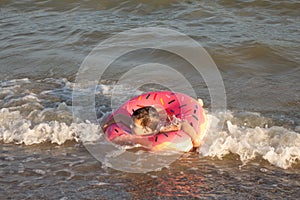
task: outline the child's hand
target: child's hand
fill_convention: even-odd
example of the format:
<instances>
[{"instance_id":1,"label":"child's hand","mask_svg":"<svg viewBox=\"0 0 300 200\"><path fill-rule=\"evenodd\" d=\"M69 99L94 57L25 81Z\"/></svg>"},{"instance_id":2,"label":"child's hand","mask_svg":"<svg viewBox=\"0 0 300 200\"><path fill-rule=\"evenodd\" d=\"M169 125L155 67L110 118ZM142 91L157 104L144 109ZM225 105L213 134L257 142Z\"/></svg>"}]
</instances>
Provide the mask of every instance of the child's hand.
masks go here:
<instances>
[{"instance_id":1,"label":"child's hand","mask_svg":"<svg viewBox=\"0 0 300 200\"><path fill-rule=\"evenodd\" d=\"M192 141L193 145L193 147L197 147L196 148L200 146L201 146L201 142L200 138L197 138Z\"/></svg>"},{"instance_id":2,"label":"child's hand","mask_svg":"<svg viewBox=\"0 0 300 200\"><path fill-rule=\"evenodd\" d=\"M108 129L108 124L105 124L102 126L103 132L106 132L107 127Z\"/></svg>"},{"instance_id":3,"label":"child's hand","mask_svg":"<svg viewBox=\"0 0 300 200\"><path fill-rule=\"evenodd\" d=\"M173 123L172 128L176 130L181 130L181 123L176 123L178 124L174 124Z\"/></svg>"},{"instance_id":4,"label":"child's hand","mask_svg":"<svg viewBox=\"0 0 300 200\"><path fill-rule=\"evenodd\" d=\"M164 127L159 131L162 133L176 131L180 130L181 126L180 125L176 125L172 124L174 125L170 125L166 127Z\"/></svg>"}]
</instances>

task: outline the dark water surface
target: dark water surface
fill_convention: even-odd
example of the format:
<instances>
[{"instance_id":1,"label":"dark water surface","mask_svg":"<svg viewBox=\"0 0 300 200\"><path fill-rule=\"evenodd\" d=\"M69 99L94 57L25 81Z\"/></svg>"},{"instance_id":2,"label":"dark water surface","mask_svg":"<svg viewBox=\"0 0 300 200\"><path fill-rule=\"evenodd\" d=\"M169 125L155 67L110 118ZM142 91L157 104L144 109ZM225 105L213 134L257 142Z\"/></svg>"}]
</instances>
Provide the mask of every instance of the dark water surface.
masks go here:
<instances>
[{"instance_id":1,"label":"dark water surface","mask_svg":"<svg viewBox=\"0 0 300 200\"><path fill-rule=\"evenodd\" d=\"M300 89L299 85L300 71L300 24L300 1L229 1L225 0L201 1L156 0L152 1L100 1L90 0L79 2L71 0L19 1L1 0L0 5L0 123L0 199L165 199L174 198L231 199L297 199L300 195L300 133ZM156 26L172 29L188 35L197 41L208 51L220 70L225 85L228 112L224 113L210 113L210 97L205 83L201 82L188 67L182 64L181 68L198 94L203 98L209 121L211 125L205 143L201 149L196 152L185 154L170 166L159 171L142 174L134 174L116 171L103 165L91 156L81 143L85 140L91 141L99 132L98 124L80 123L73 123L72 110L72 89L78 69L85 58L98 43L122 31L147 26ZM145 60L164 61L174 66L181 62L172 56L159 52L148 55L146 51L137 55L130 55L117 63L113 72L104 77L105 81L101 82L96 92L97 104L97 117L101 117L110 111L110 93L117 78L127 67ZM222 118L227 118L223 131L217 131L218 122ZM137 93L154 89L144 86ZM170 43L177 45L178 41L170 39ZM127 93L125 85L123 96ZM120 102L124 101L120 93Z\"/></svg>"}]
</instances>

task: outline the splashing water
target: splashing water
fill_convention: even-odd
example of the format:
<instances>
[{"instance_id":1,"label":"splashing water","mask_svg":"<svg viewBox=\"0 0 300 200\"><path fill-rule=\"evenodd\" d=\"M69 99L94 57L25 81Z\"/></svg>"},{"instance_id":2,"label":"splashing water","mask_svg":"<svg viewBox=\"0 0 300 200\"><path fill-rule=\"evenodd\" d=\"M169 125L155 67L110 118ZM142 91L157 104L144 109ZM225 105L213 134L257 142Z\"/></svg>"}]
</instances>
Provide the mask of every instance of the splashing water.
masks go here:
<instances>
[{"instance_id":1,"label":"splashing water","mask_svg":"<svg viewBox=\"0 0 300 200\"><path fill-rule=\"evenodd\" d=\"M220 119L213 115L208 115L210 124L205 142L203 146L199 151L201 155L220 158L221 159L225 156L231 153L239 155L242 162L245 163L256 158L261 157L272 164L285 169L300 161L300 134L282 127L277 126L273 126L269 128L256 127L252 128L246 127L241 127L237 125L233 125L230 119L234 117L229 113L230 117L227 121L227 131L215 132L215 128Z\"/></svg>"},{"instance_id":2,"label":"splashing water","mask_svg":"<svg viewBox=\"0 0 300 200\"><path fill-rule=\"evenodd\" d=\"M6 89L1 91L4 98L0 102L5 108L0 109L0 141L7 143L23 144L27 145L38 144L48 142L60 145L67 141L86 142L94 142L98 140L100 136L100 126L89 122L73 123L71 109L65 102L61 103L57 103L59 97L67 102L69 97L65 92L71 90L72 84L65 80L55 81L56 88L48 91L34 92L28 90L20 96L19 90L23 90L24 84L36 84L27 79L23 79L2 83L2 87ZM241 161L245 164L249 161L258 158L262 158L274 165L285 169L291 167L299 161L300 157L300 134L296 132L281 126L274 126L272 120L264 117L257 113L248 112L236 113L229 111L226 113L209 113L208 118L209 126L204 144L198 151L201 156L216 157L220 160L229 154L235 154L239 155ZM108 98L110 86L104 85L99 85L96 90L96 94ZM97 110L98 116L103 116L110 112L105 105L99 105ZM219 132L220 122L223 117L227 120L225 128ZM52 79L50 84L54 84ZM121 97L119 101L123 100Z\"/></svg>"}]
</instances>

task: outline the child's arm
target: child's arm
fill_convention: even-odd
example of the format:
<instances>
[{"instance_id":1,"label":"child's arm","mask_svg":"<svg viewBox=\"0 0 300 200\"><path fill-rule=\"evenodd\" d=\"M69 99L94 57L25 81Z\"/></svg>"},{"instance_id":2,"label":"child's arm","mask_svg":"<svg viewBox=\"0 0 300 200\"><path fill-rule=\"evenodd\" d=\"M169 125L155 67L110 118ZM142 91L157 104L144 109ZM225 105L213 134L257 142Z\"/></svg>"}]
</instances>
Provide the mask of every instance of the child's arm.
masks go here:
<instances>
[{"instance_id":1,"label":"child's arm","mask_svg":"<svg viewBox=\"0 0 300 200\"><path fill-rule=\"evenodd\" d=\"M179 125L171 125L164 127L161 128L159 132L161 133L165 133L175 131L177 131L181 129L180 123Z\"/></svg>"},{"instance_id":2,"label":"child's arm","mask_svg":"<svg viewBox=\"0 0 300 200\"><path fill-rule=\"evenodd\" d=\"M129 127L132 122L131 118L125 115L121 114L118 114L114 116L107 122L102 126L103 131L105 132L108 127L113 124L118 123L120 122Z\"/></svg>"},{"instance_id":3,"label":"child's arm","mask_svg":"<svg viewBox=\"0 0 300 200\"><path fill-rule=\"evenodd\" d=\"M194 147L199 147L201 145L201 141L200 141L198 136L197 135L196 131L194 129L187 121L183 121L181 124L181 130L182 130L186 133L191 137L192 141Z\"/></svg>"},{"instance_id":4,"label":"child's arm","mask_svg":"<svg viewBox=\"0 0 300 200\"><path fill-rule=\"evenodd\" d=\"M160 133L163 133L175 131L182 130L186 133L191 137L192 141L194 147L199 147L201 144L201 142L197 136L197 134L193 127L186 121L185 121L178 123L178 125L173 124L169 126L163 127L160 131Z\"/></svg>"},{"instance_id":5,"label":"child's arm","mask_svg":"<svg viewBox=\"0 0 300 200\"><path fill-rule=\"evenodd\" d=\"M121 145L131 145L138 144L146 148L151 148L152 144L153 143L141 136L138 136L134 135L125 134L115 138L113 141L115 143Z\"/></svg>"}]
</instances>

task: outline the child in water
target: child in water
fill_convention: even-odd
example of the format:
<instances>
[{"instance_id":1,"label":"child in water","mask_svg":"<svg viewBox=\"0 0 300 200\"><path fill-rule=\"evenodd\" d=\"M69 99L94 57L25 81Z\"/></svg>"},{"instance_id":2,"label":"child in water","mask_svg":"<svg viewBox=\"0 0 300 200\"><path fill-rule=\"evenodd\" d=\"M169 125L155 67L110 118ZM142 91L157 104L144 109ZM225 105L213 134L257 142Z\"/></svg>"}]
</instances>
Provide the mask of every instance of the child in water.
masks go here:
<instances>
[{"instance_id":1,"label":"child in water","mask_svg":"<svg viewBox=\"0 0 300 200\"><path fill-rule=\"evenodd\" d=\"M114 123L118 123L120 122L127 126L131 128L132 135L122 135L114 139L113 142L120 144L140 144L144 146L151 145L150 142L143 139L139 136L151 135L159 133L165 133L175 131L182 130L190 136L194 147L200 147L201 141L197 138L197 134L192 126L186 121L182 121L173 116L174 117L167 116L167 120L161 120L159 112L155 108L151 106L145 106L134 111L131 118L127 116L120 114L116 115L105 124L102 126L104 133L108 127Z\"/></svg>"}]
</instances>

